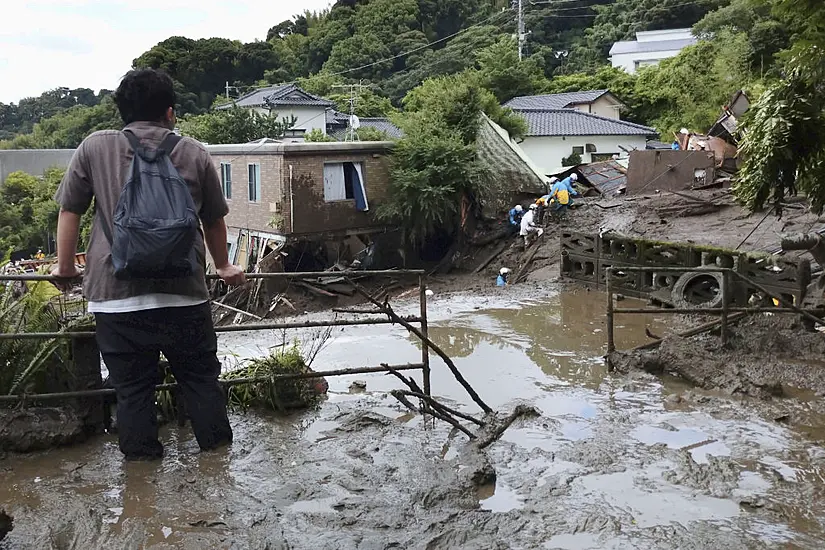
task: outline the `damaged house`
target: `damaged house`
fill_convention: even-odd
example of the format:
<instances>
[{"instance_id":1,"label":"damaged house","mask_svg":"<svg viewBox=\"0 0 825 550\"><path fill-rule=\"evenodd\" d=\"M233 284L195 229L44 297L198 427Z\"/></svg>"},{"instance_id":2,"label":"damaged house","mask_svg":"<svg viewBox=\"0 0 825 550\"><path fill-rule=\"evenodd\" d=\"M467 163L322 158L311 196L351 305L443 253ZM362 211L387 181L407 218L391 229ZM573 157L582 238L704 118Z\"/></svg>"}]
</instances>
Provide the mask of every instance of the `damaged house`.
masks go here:
<instances>
[{"instance_id":1,"label":"damaged house","mask_svg":"<svg viewBox=\"0 0 825 550\"><path fill-rule=\"evenodd\" d=\"M374 241L370 237L390 230L374 217L375 209L387 195L389 184L389 169L388 156L393 144L389 142L325 142L321 143L273 143L226 145L211 145L207 147L220 174L223 191L230 208L226 221L229 229L228 244L231 260L249 270L272 252L289 247L298 254L285 256L283 268L287 270L324 268L341 260L351 261ZM269 271L277 266L268 266Z\"/></svg>"}]
</instances>

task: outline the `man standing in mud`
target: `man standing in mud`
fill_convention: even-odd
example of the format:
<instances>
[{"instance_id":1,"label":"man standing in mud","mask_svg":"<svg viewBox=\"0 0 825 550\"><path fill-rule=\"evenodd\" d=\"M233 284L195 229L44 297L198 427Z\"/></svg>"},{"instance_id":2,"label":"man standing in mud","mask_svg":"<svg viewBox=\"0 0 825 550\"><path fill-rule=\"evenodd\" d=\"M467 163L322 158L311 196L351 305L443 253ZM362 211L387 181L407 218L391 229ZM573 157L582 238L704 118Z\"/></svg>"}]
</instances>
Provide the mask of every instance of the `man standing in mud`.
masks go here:
<instances>
[{"instance_id":1,"label":"man standing in mud","mask_svg":"<svg viewBox=\"0 0 825 550\"><path fill-rule=\"evenodd\" d=\"M154 387L158 380L159 354L163 352L179 385L197 442L202 450L216 449L233 441L227 414L225 394L218 381L221 366L217 356L217 345L205 277L205 243L220 277L230 286L244 283L244 271L228 262L225 217L228 211L218 176L207 150L195 140L174 136L176 98L171 78L162 72L149 69L128 72L113 96L126 127L121 131L97 131L85 139L77 149L55 197L61 207L57 231L57 264L52 274L67 281L58 284L62 287L80 275L74 263L81 217L95 199L95 212L82 287L90 310L95 315L97 341L116 393L119 446L128 461L162 458L163 449L159 440ZM179 205L183 200L193 214L185 256L190 259L189 268L158 279L152 271L139 276L115 276L123 232L131 229L119 224L113 242L114 212L122 213L125 202L120 200L136 179L146 193L150 184L177 184ZM139 155L142 162L165 163L160 173L166 180L148 181L144 179L145 170L131 170ZM165 185L156 185L152 193L165 192ZM149 208L153 205L135 204L135 208Z\"/></svg>"}]
</instances>

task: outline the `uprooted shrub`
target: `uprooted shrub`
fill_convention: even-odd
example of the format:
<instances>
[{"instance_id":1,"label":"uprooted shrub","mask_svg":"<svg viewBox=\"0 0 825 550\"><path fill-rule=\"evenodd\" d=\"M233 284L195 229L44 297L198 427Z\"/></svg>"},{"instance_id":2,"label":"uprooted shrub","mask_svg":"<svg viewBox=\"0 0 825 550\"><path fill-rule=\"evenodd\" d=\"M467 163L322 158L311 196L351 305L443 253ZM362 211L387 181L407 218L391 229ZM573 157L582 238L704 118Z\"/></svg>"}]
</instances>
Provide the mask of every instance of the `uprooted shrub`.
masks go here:
<instances>
[{"instance_id":1,"label":"uprooted shrub","mask_svg":"<svg viewBox=\"0 0 825 550\"><path fill-rule=\"evenodd\" d=\"M246 410L252 407L284 412L308 408L318 403L326 393L328 386L324 378L294 379L278 379L273 377L278 375L291 374L302 374L313 372L305 360L297 343L291 346L274 351L268 356L254 360L239 368L226 372L221 378L228 381L249 378L270 378L260 382L231 386L228 391L228 403L230 407L240 410Z\"/></svg>"}]
</instances>

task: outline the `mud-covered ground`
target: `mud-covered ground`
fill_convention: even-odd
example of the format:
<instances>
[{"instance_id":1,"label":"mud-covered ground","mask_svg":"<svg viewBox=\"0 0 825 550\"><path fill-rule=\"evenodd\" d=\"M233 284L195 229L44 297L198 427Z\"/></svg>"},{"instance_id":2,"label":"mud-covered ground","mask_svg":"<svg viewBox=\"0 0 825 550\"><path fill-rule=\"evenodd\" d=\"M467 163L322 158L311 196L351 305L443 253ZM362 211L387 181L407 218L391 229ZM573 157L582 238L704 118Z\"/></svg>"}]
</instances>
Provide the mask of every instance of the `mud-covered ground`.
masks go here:
<instances>
[{"instance_id":1,"label":"mud-covered ground","mask_svg":"<svg viewBox=\"0 0 825 550\"><path fill-rule=\"evenodd\" d=\"M684 382L637 372L629 375L608 374L604 368L603 295L581 291L558 292L551 287L529 285L483 296L453 295L438 290L431 299L431 337L452 356L472 385L494 409L507 411L523 401L535 405L543 416L515 425L484 454L471 449L462 435L408 413L386 393L399 383L383 375L331 378L331 396L318 410L285 419L256 414L232 415L237 441L227 450L199 455L189 429L167 426L162 432L168 455L159 463L123 464L113 437L104 436L81 446L26 456L6 456L1 462L0 506L15 518L15 526L0 548L113 548L474 549L819 548L825 546L825 454L820 446L824 424L806 399L757 401L692 389ZM421 350L401 328L351 327L338 332L313 365L318 370L418 360ZM279 333L234 334L222 336L221 347L238 358L254 356L281 339ZM478 412L441 363L434 360L433 390L441 399L474 414ZM617 344L625 349L645 341L644 326L660 334L666 329L660 318L635 316L617 327ZM356 378L366 382L366 392L348 389ZM779 401L785 416L776 416ZM411 303L402 312L415 312Z\"/></svg>"},{"instance_id":2,"label":"mud-covered ground","mask_svg":"<svg viewBox=\"0 0 825 550\"><path fill-rule=\"evenodd\" d=\"M825 396L825 335L820 332L806 332L795 317L763 314L745 319L731 327L728 344L723 347L717 334L708 334L690 338L667 336L656 350L619 352L612 357L615 367L624 374L636 369L658 374L672 373L701 388L719 390L731 395L750 396L765 399L785 397L814 396L818 398Z\"/></svg>"}]
</instances>

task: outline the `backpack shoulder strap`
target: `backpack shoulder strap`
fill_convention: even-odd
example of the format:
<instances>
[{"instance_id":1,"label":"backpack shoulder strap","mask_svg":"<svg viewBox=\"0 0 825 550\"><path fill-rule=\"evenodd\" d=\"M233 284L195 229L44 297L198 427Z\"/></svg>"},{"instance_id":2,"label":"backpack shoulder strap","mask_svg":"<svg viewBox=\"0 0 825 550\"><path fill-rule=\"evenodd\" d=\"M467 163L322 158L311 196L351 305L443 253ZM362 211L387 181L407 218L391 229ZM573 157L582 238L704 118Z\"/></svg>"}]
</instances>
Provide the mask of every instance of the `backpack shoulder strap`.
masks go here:
<instances>
[{"instance_id":1,"label":"backpack shoulder strap","mask_svg":"<svg viewBox=\"0 0 825 550\"><path fill-rule=\"evenodd\" d=\"M158 147L158 151L162 151L169 155L175 148L182 139L182 137L172 132L165 137Z\"/></svg>"}]
</instances>

